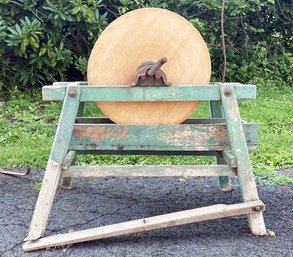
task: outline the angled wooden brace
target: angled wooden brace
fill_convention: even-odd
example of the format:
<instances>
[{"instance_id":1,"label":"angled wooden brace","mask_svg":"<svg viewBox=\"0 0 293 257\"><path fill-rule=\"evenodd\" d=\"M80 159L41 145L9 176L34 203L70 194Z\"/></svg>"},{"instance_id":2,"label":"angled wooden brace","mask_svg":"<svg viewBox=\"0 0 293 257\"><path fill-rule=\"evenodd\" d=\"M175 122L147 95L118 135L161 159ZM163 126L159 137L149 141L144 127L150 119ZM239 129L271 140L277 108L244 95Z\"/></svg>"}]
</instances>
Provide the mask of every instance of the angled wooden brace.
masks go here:
<instances>
[{"instance_id":1,"label":"angled wooden brace","mask_svg":"<svg viewBox=\"0 0 293 257\"><path fill-rule=\"evenodd\" d=\"M59 121L49 160L48 161L42 185L35 208L28 235L23 241L28 241L35 240L41 237L44 233L52 206L52 205L60 178L61 178L62 166L63 161L67 153L77 113L79 108L80 98L80 90L79 83L72 83L67 86L67 88Z\"/></svg>"},{"instance_id":2,"label":"angled wooden brace","mask_svg":"<svg viewBox=\"0 0 293 257\"><path fill-rule=\"evenodd\" d=\"M236 93L233 85L229 84L220 85L221 100L224 114L226 122L228 132L233 153L237 160L237 171L241 190L242 196L245 202L254 201L259 200L259 198L253 174L252 167L249 156L243 128L241 121L237 99ZM266 235L267 233L262 211L252 214L248 214L248 220L250 229L252 234L257 235Z\"/></svg>"}]
</instances>

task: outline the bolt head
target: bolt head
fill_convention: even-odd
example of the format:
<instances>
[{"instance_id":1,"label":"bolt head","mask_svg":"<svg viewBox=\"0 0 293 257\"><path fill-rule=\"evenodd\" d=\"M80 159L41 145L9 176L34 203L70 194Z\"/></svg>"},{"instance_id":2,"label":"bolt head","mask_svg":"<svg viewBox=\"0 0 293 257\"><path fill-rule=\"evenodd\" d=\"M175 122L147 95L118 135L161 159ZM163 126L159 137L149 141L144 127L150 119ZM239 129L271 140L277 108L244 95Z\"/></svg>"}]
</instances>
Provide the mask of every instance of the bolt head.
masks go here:
<instances>
[{"instance_id":1,"label":"bolt head","mask_svg":"<svg viewBox=\"0 0 293 257\"><path fill-rule=\"evenodd\" d=\"M230 89L226 88L224 90L224 94L227 98L228 97L232 95L232 91Z\"/></svg>"},{"instance_id":2,"label":"bolt head","mask_svg":"<svg viewBox=\"0 0 293 257\"><path fill-rule=\"evenodd\" d=\"M77 92L76 91L75 89L70 89L68 93L69 96L73 98L76 97Z\"/></svg>"}]
</instances>

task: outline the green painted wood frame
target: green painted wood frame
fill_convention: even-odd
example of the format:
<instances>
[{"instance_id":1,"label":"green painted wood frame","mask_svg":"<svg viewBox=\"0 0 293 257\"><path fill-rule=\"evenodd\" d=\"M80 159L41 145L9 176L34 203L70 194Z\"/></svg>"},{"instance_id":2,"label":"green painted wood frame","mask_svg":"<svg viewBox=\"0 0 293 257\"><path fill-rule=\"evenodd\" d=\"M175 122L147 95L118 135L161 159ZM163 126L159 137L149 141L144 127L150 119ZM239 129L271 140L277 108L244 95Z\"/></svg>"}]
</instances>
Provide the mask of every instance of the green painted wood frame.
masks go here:
<instances>
[{"instance_id":1,"label":"green painted wood frame","mask_svg":"<svg viewBox=\"0 0 293 257\"><path fill-rule=\"evenodd\" d=\"M217 101L221 100L221 97L219 89L220 85L216 84L208 85L179 85L171 87L131 87L127 85L117 85L105 86L101 85L95 86L96 85L87 86L83 84L79 86L81 91L80 101L82 102L101 101L99 102L108 101L112 102L115 101L194 101L198 100L207 101ZM44 101L63 101L65 96L66 88L70 83L66 85L52 86L44 86L42 90ZM245 85L237 83L233 84L227 83L235 88L237 99L256 99L256 87L253 85Z\"/></svg>"},{"instance_id":2,"label":"green painted wood frame","mask_svg":"<svg viewBox=\"0 0 293 257\"><path fill-rule=\"evenodd\" d=\"M226 122L233 154L236 158L237 162L237 172L242 196L245 202L259 200L259 198L253 173L252 166L250 160L247 146L244 134L244 130L241 121L237 98L236 92L235 88L231 85L220 85L221 101L224 115ZM250 229L252 234L259 235L267 235L266 227L264 221L262 211L252 214L248 214L248 221Z\"/></svg>"},{"instance_id":3,"label":"green painted wood frame","mask_svg":"<svg viewBox=\"0 0 293 257\"><path fill-rule=\"evenodd\" d=\"M222 104L221 101L210 101L210 109L212 118L223 118L222 108ZM227 176L219 176L219 185L221 190L224 191L230 191L232 190L230 178ZM223 157L219 155L216 156L217 159L217 163L220 164L226 164L226 163Z\"/></svg>"},{"instance_id":4,"label":"green painted wood frame","mask_svg":"<svg viewBox=\"0 0 293 257\"><path fill-rule=\"evenodd\" d=\"M76 119L80 106L80 102L95 101L186 101L198 100L221 101L222 106L232 150L237 162L238 174L243 198L245 202L258 200L258 196L247 149L247 144L243 127L239 113L237 99L254 99L256 95L256 87L252 85L229 84L201 85L195 87L189 86L183 86L164 88L130 88L125 86L107 87L93 86L89 87L82 83L69 83L56 86L43 87L43 99L49 101L63 101L63 106L58 125L51 153L42 186L34 212L28 236L25 241L35 240L41 237L45 230L49 215L56 192L58 183L61 177L62 167L65 158L69 151ZM266 233L262 212L249 214L248 217L250 228L253 234L261 235ZM211 102L213 116L220 116L214 112L219 112L219 102Z\"/></svg>"},{"instance_id":5,"label":"green painted wood frame","mask_svg":"<svg viewBox=\"0 0 293 257\"><path fill-rule=\"evenodd\" d=\"M61 178L62 169L62 165L66 156L67 155L73 128L78 111L80 102L80 95L81 91L78 83L73 83L68 85L65 96L62 109L59 120L51 152L46 169L45 174L32 219L30 226L28 236L24 239L27 241L35 240L41 237L44 233L55 196L58 185Z\"/></svg>"},{"instance_id":6,"label":"green painted wood frame","mask_svg":"<svg viewBox=\"0 0 293 257\"><path fill-rule=\"evenodd\" d=\"M101 123L91 124L75 124L69 147L69 150L80 151L86 150L99 151L120 151L120 153L127 151L169 151L171 156L174 151L186 151L186 153L190 151L223 151L230 148L230 142L226 124L223 121L218 123L194 124L171 124L167 125L161 124L156 125L150 124L146 125L118 124L105 124ZM257 133L258 129L256 124L252 123L245 123L244 126L245 139L250 147L254 147L257 145L258 137Z\"/></svg>"},{"instance_id":7,"label":"green painted wood frame","mask_svg":"<svg viewBox=\"0 0 293 257\"><path fill-rule=\"evenodd\" d=\"M72 189L73 185L73 179L70 177L62 177L60 180L60 187L64 189ZM83 115L84 106L84 102L80 102L79 100L79 106L78 108L77 117L82 117ZM73 160L70 161L70 164L75 164L76 158L76 152L74 151L75 152L70 153L74 155Z\"/></svg>"},{"instance_id":8,"label":"green painted wood frame","mask_svg":"<svg viewBox=\"0 0 293 257\"><path fill-rule=\"evenodd\" d=\"M100 96L94 100L104 101L113 100L113 99L121 101L130 100L151 101L174 100L173 97L182 100L206 100L207 95L209 99L222 99L217 93L218 84L213 85L209 85L208 91L206 85L194 87L190 86L181 86L170 88L131 88L121 85L114 86L116 93L112 90L113 86L109 88L108 86L102 87L100 85L97 87L87 87L87 83L80 81L79 85L82 91L80 101L93 101L93 95ZM51 101L64 99L65 91L66 88L71 82L63 82L61 83L55 83L53 87L49 86L43 88L43 96L44 100L49 100ZM246 98L253 99L256 95L255 85L244 85L237 83L225 83L225 85L231 85L235 88L236 94L238 99ZM222 116L221 100L212 100L210 102L211 114L213 118L221 118ZM230 177L224 176L219 177L220 187L222 190L227 191L231 190L231 186L229 178ZM66 188L70 188L72 184L71 178L63 178L61 184ZM219 154L216 161L220 164L225 164L225 162ZM79 109L79 116L83 113ZM119 100L114 98L119 95ZM109 99L104 97L108 95ZM168 90L171 92L166 92ZM81 109L83 109L83 104Z\"/></svg>"}]
</instances>

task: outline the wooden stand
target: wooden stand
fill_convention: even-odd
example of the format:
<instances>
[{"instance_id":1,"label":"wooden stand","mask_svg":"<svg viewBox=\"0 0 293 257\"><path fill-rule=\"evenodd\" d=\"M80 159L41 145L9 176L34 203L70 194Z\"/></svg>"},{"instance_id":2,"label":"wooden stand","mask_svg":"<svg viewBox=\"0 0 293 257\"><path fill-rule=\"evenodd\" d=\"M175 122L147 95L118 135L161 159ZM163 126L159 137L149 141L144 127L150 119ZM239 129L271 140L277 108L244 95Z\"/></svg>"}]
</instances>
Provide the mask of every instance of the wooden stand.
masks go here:
<instances>
[{"instance_id":1,"label":"wooden stand","mask_svg":"<svg viewBox=\"0 0 293 257\"><path fill-rule=\"evenodd\" d=\"M248 147L255 147L257 143L257 125L243 121L240 117L237 99L254 99L256 95L256 87L252 85L245 85L234 83L207 85L163 87L140 87L132 88L128 86L93 86L89 87L83 82L67 83L65 82L43 87L43 99L47 101L64 101L50 157L46 168L45 175L34 212L28 236L24 240L23 250L27 251L75 243L173 226L231 216L247 214L251 233L255 235L267 235L262 212L265 206L259 199L248 153ZM244 203L229 205L216 205L137 220L91 229L41 238L44 234L47 223L59 181L63 178L63 184L67 187L71 186L71 177L77 176L219 176L220 188L225 191L231 190L229 176L238 176ZM123 125L113 124L109 119L89 118L81 118L83 102L132 101L197 101L210 100L212 119L191 119L177 125ZM74 166L75 156L80 153L111 154L154 154L211 155L217 157L217 165L204 165L130 166Z\"/></svg>"}]
</instances>

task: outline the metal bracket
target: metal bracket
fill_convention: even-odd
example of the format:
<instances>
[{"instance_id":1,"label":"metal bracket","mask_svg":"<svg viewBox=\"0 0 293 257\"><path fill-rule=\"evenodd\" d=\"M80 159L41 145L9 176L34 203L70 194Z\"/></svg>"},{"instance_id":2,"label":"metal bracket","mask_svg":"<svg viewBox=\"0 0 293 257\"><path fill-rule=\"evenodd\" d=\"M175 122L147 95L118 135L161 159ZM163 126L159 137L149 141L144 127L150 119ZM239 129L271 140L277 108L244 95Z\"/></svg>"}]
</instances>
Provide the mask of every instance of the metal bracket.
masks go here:
<instances>
[{"instance_id":1,"label":"metal bracket","mask_svg":"<svg viewBox=\"0 0 293 257\"><path fill-rule=\"evenodd\" d=\"M166 75L162 69L161 71L161 67L167 62L167 58L166 57L162 57L156 62L150 61L144 62L140 65L138 67L135 76L134 80L135 81L130 84L132 87L158 87L171 86L171 83L167 81L167 79Z\"/></svg>"}]
</instances>

